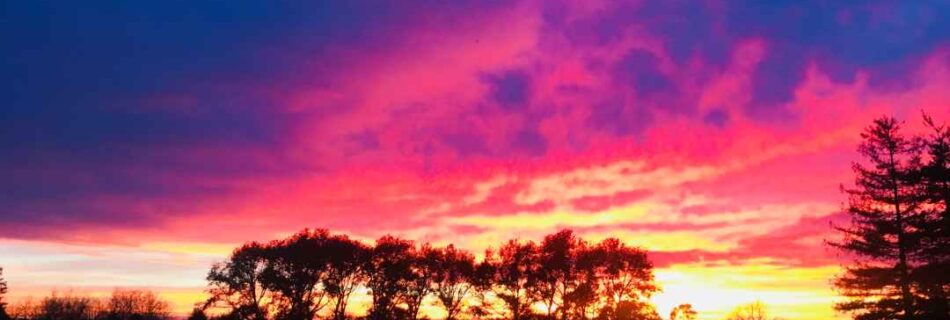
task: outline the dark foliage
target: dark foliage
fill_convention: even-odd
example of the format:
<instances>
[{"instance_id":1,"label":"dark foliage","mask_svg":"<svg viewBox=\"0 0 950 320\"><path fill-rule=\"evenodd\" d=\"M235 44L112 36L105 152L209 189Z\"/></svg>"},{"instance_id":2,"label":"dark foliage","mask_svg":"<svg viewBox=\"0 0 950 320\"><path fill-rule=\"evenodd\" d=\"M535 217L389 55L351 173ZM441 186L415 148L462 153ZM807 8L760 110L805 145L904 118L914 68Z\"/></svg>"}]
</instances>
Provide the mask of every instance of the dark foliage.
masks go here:
<instances>
[{"instance_id":1,"label":"dark foliage","mask_svg":"<svg viewBox=\"0 0 950 320\"><path fill-rule=\"evenodd\" d=\"M100 314L105 316L97 317L109 320L154 320L167 319L169 316L169 304L159 298L153 293L149 291L129 290L115 290L112 295L105 303L105 307Z\"/></svg>"},{"instance_id":2,"label":"dark foliage","mask_svg":"<svg viewBox=\"0 0 950 320\"><path fill-rule=\"evenodd\" d=\"M327 252L330 236L326 230L318 230L314 231L304 230L284 240L272 242L268 247L265 256L267 260L262 275L262 285L272 293L270 304L277 308L275 318L291 320L300 319L311 319L329 303L328 295L324 289L324 284L330 266Z\"/></svg>"},{"instance_id":3,"label":"dark foliage","mask_svg":"<svg viewBox=\"0 0 950 320\"><path fill-rule=\"evenodd\" d=\"M670 315L669 320L696 320L698 314L693 308L691 304L680 304L672 309Z\"/></svg>"},{"instance_id":4,"label":"dark foliage","mask_svg":"<svg viewBox=\"0 0 950 320\"><path fill-rule=\"evenodd\" d=\"M7 284L3 276L3 269L4 268L0 267L0 320L6 320L10 319L9 315L7 314L6 309L7 304L4 299L4 297L8 290Z\"/></svg>"},{"instance_id":5,"label":"dark foliage","mask_svg":"<svg viewBox=\"0 0 950 320\"><path fill-rule=\"evenodd\" d=\"M161 320L170 319L169 304L150 291L132 290L115 290L109 298L103 299L54 293L50 296L44 298L38 303L34 303L30 300L20 302L14 308L10 318L21 320Z\"/></svg>"},{"instance_id":6,"label":"dark foliage","mask_svg":"<svg viewBox=\"0 0 950 320\"><path fill-rule=\"evenodd\" d=\"M409 295L408 283L412 280L414 246L412 242L390 236L385 236L376 241L376 245L372 250L372 254L367 262L368 280L366 284L372 294L372 305L369 318L377 320L403 318L407 318L407 310L398 308L398 303Z\"/></svg>"},{"instance_id":7,"label":"dark foliage","mask_svg":"<svg viewBox=\"0 0 950 320\"><path fill-rule=\"evenodd\" d=\"M922 316L935 319L950 319L950 269L950 204L950 155L950 129L945 125L937 125L930 117L925 115L925 123L932 131L924 140L925 156L928 160L923 166L919 175L924 194L925 203L929 218L924 220L924 224L921 228L921 256L923 263L911 272L912 282L916 284L921 294L918 300Z\"/></svg>"},{"instance_id":8,"label":"dark foliage","mask_svg":"<svg viewBox=\"0 0 950 320\"><path fill-rule=\"evenodd\" d=\"M368 266L365 262L370 256L370 248L360 242L352 240L345 236L337 235L329 239L325 252L328 262L328 269L323 282L324 289L333 301L332 319L341 320L346 319L346 312L348 301L353 292L367 279Z\"/></svg>"},{"instance_id":9,"label":"dark foliage","mask_svg":"<svg viewBox=\"0 0 950 320\"><path fill-rule=\"evenodd\" d=\"M195 308L192 312L187 319L188 320L208 320L209 318L203 310L199 308Z\"/></svg>"},{"instance_id":10,"label":"dark foliage","mask_svg":"<svg viewBox=\"0 0 950 320\"><path fill-rule=\"evenodd\" d=\"M211 299L204 307L225 307L222 319L350 319L345 308L352 293L359 288L366 288L371 296L367 319L417 319L424 304L430 301L444 310L448 320L476 316L482 319L656 319L656 310L645 301L657 289L652 274L652 266L642 250L626 246L617 239L609 239L591 246L568 229L548 236L540 244L511 240L496 250L488 250L483 261L476 263L473 255L452 245L437 248L425 243L419 247L410 241L391 236L383 236L371 247L341 235L332 235L325 230L305 230L283 240L273 241L265 245L249 243L235 250L228 261L214 265L208 276ZM536 302L545 305L544 312L538 313Z\"/></svg>"},{"instance_id":11,"label":"dark foliage","mask_svg":"<svg viewBox=\"0 0 950 320\"><path fill-rule=\"evenodd\" d=\"M849 196L847 211L852 219L849 225L836 227L843 235L843 239L829 244L855 257L855 262L846 268L846 273L835 280L835 285L848 300L837 305L837 309L852 313L856 319L950 319L947 306L948 278L948 225L947 201L950 197L948 161L948 134L945 127L936 125L930 118L925 116L925 123L934 130L932 135L921 137L908 137L902 134L900 124L893 118L884 117L876 120L863 134L859 151L866 158L866 163L855 163L853 167L856 177L854 188L844 190Z\"/></svg>"},{"instance_id":12,"label":"dark foliage","mask_svg":"<svg viewBox=\"0 0 950 320\"><path fill-rule=\"evenodd\" d=\"M432 271L431 278L432 291L447 313L446 320L454 320L462 310L464 300L473 289L472 279L475 275L475 267L474 256L470 253L457 249L452 244L444 248L432 248L424 252L423 257L425 262Z\"/></svg>"},{"instance_id":13,"label":"dark foliage","mask_svg":"<svg viewBox=\"0 0 950 320\"><path fill-rule=\"evenodd\" d=\"M269 308L263 303L272 293L266 288L271 287L264 284L264 272L268 262L268 256L269 247L253 242L244 245L233 252L229 260L224 263L216 264L212 267L207 277L209 285L208 291L211 296L205 306L206 308L222 305L228 309L228 315L238 319L263 320L267 318Z\"/></svg>"}]
</instances>

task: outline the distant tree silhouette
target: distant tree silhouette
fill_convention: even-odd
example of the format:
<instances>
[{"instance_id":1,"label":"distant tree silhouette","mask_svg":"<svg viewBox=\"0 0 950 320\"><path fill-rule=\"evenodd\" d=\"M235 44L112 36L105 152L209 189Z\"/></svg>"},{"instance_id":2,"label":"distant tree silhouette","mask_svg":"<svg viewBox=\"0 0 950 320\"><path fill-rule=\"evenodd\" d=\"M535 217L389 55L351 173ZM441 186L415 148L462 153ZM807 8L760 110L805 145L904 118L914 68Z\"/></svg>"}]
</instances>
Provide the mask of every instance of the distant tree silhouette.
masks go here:
<instances>
[{"instance_id":1,"label":"distant tree silhouette","mask_svg":"<svg viewBox=\"0 0 950 320\"><path fill-rule=\"evenodd\" d=\"M473 287L473 279L475 272L474 256L470 253L457 249L452 244L444 248L432 248L423 251L423 257L432 271L431 280L432 291L435 295L447 313L446 320L455 320L463 309L463 302Z\"/></svg>"},{"instance_id":2,"label":"distant tree silhouette","mask_svg":"<svg viewBox=\"0 0 950 320\"><path fill-rule=\"evenodd\" d=\"M16 320L27 319L37 319L39 312L39 307L36 301L31 297L22 300L15 304L9 305L8 311L11 318Z\"/></svg>"},{"instance_id":3,"label":"distant tree silhouette","mask_svg":"<svg viewBox=\"0 0 950 320\"><path fill-rule=\"evenodd\" d=\"M188 320L209 320L209 318L204 311L200 308L194 308L192 312L187 319Z\"/></svg>"},{"instance_id":4,"label":"distant tree silhouette","mask_svg":"<svg viewBox=\"0 0 950 320\"><path fill-rule=\"evenodd\" d=\"M6 282L3 276L3 269L4 268L0 267L0 320L6 320L10 319L9 315L8 315L6 310L7 304L4 298L8 291L8 287Z\"/></svg>"},{"instance_id":5,"label":"distant tree silhouette","mask_svg":"<svg viewBox=\"0 0 950 320\"><path fill-rule=\"evenodd\" d=\"M157 320L169 318L169 303L160 299L151 291L131 290L126 290L116 289L105 303L104 310L101 312L106 320Z\"/></svg>"},{"instance_id":6,"label":"distant tree silhouette","mask_svg":"<svg viewBox=\"0 0 950 320\"><path fill-rule=\"evenodd\" d=\"M368 278L367 285L372 295L372 305L369 317L375 320L400 319L407 317L406 310L398 307L398 303L407 296L408 282L413 278L412 269L414 262L414 246L412 242L391 236L385 236L377 240L367 267Z\"/></svg>"},{"instance_id":7,"label":"distant tree silhouette","mask_svg":"<svg viewBox=\"0 0 950 320\"><path fill-rule=\"evenodd\" d=\"M660 320L662 319L653 305L642 301L632 300L628 301L623 301L617 304L615 308L606 311L598 315L598 319L607 320Z\"/></svg>"},{"instance_id":8,"label":"distant tree silhouette","mask_svg":"<svg viewBox=\"0 0 950 320\"><path fill-rule=\"evenodd\" d=\"M62 294L55 292L36 303L30 298L20 302L13 307L12 318L20 320L162 320L169 319L169 304L150 291L116 289L109 298L99 299L86 296L77 296L70 293Z\"/></svg>"},{"instance_id":9,"label":"distant tree silhouette","mask_svg":"<svg viewBox=\"0 0 950 320\"><path fill-rule=\"evenodd\" d=\"M370 256L370 249L366 246L343 235L337 235L328 239L326 253L329 267L324 279L324 286L327 293L334 302L332 317L336 320L342 320L346 318L346 310L349 298L352 294L366 279L367 264Z\"/></svg>"},{"instance_id":10,"label":"distant tree silhouette","mask_svg":"<svg viewBox=\"0 0 950 320\"><path fill-rule=\"evenodd\" d=\"M693 308L691 304L680 304L672 309L670 315L670 320L696 320L698 315L698 314Z\"/></svg>"},{"instance_id":11,"label":"distant tree silhouette","mask_svg":"<svg viewBox=\"0 0 950 320\"><path fill-rule=\"evenodd\" d=\"M229 309L229 314L238 319L247 320L263 320L267 318L269 308L265 305L270 294L268 288L263 282L263 276L268 260L268 248L256 242L251 242L235 250L227 262L215 264L210 271L207 277L209 285L208 291L211 296L205 306L210 307L222 304Z\"/></svg>"},{"instance_id":12,"label":"distant tree silhouette","mask_svg":"<svg viewBox=\"0 0 950 320\"><path fill-rule=\"evenodd\" d=\"M54 294L43 299L36 314L36 320L64 320L68 319L83 320L94 320L99 312L99 305L97 300L87 297L73 296L70 294L60 295L53 293Z\"/></svg>"},{"instance_id":13,"label":"distant tree silhouette","mask_svg":"<svg viewBox=\"0 0 950 320\"><path fill-rule=\"evenodd\" d=\"M329 269L328 243L330 238L328 230L304 230L286 239L272 242L267 248L266 265L262 273L262 280L263 286L273 293L273 303L276 307L276 319L305 320L313 319L319 311L328 305L330 299L324 288L323 284Z\"/></svg>"},{"instance_id":14,"label":"distant tree silhouette","mask_svg":"<svg viewBox=\"0 0 950 320\"><path fill-rule=\"evenodd\" d=\"M732 310L732 312L727 316L727 320L768 320L767 309L765 304L759 301L747 304L739 306Z\"/></svg>"},{"instance_id":15,"label":"distant tree silhouette","mask_svg":"<svg viewBox=\"0 0 950 320\"><path fill-rule=\"evenodd\" d=\"M927 215L917 173L921 167L920 148L915 140L902 135L898 121L887 116L876 120L862 135L863 141L858 149L871 166L855 163L853 168L856 175L855 188L845 190L850 197L847 210L851 218L850 226L835 228L845 235L843 239L830 244L860 258L853 265L848 266L844 275L835 280L835 285L848 300L836 306L840 310L855 313L857 319L916 319L915 296L912 286L911 270L917 263L922 251L920 227L924 225Z\"/></svg>"}]
</instances>

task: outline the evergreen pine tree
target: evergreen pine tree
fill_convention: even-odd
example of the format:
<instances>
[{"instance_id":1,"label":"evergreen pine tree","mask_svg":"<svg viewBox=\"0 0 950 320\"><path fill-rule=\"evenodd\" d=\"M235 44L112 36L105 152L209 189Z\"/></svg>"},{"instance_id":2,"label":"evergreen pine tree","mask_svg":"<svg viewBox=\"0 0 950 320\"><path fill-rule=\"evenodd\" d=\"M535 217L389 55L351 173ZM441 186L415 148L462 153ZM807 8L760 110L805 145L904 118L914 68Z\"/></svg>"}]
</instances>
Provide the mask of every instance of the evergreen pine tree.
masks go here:
<instances>
[{"instance_id":1,"label":"evergreen pine tree","mask_svg":"<svg viewBox=\"0 0 950 320\"><path fill-rule=\"evenodd\" d=\"M921 317L933 319L950 319L950 301L948 297L950 290L950 205L950 135L950 131L945 125L937 125L931 117L924 115L924 122L933 131L925 138L926 160L920 171L920 181L926 200L927 219L923 220L922 230L923 264L912 274L921 292Z\"/></svg>"},{"instance_id":2,"label":"evergreen pine tree","mask_svg":"<svg viewBox=\"0 0 950 320\"><path fill-rule=\"evenodd\" d=\"M849 196L847 211L851 219L850 226L835 226L844 236L842 240L830 243L855 258L854 264L847 267L844 274L835 280L835 285L848 300L837 305L838 310L853 313L856 319L864 320L879 319L916 319L915 292L910 272L916 266L922 250L920 243L921 231L915 226L921 226L926 217L919 180L915 178L921 167L919 144L913 139L905 138L900 131L900 124L893 118L884 117L876 120L862 135L863 140L858 151L866 158L868 165L856 163L852 166L856 175L855 188L844 190Z\"/></svg>"}]
</instances>

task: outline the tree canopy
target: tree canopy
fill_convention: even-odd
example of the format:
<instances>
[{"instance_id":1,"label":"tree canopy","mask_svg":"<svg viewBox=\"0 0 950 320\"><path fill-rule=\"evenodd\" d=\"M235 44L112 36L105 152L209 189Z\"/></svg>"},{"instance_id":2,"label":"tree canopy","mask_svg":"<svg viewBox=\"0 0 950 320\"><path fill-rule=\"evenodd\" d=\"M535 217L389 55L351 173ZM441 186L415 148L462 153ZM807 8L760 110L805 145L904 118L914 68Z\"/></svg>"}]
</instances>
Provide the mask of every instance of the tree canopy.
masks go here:
<instances>
[{"instance_id":1,"label":"tree canopy","mask_svg":"<svg viewBox=\"0 0 950 320\"><path fill-rule=\"evenodd\" d=\"M348 301L356 288L365 288L371 299L366 317L370 319L419 319L421 307L428 301L443 309L448 320L476 316L482 319L659 319L659 315L647 299L659 289L654 280L651 263L642 249L627 246L617 239L611 238L592 245L567 229L545 237L541 243L513 239L485 252L485 258L477 263L473 254L452 245L441 247L411 241L392 236L383 236L370 246L343 235L334 235L325 230L304 230L287 238L263 244L252 242L237 248L228 260L214 265L208 275L210 299L205 304L205 308L224 308L223 317L238 319L346 319L358 316L347 312Z\"/></svg>"},{"instance_id":2,"label":"tree canopy","mask_svg":"<svg viewBox=\"0 0 950 320\"><path fill-rule=\"evenodd\" d=\"M950 289L947 273L949 269L950 217L947 206L950 193L948 162L950 134L945 126L937 125L930 117L924 116L924 122L932 131L931 135L909 136L902 131L902 124L892 117L879 118L861 134L862 141L858 149L865 161L853 164L855 178L854 187L844 189L849 198L847 212L851 219L848 225L835 227L842 234L840 239L829 244L854 257L854 261L833 284L847 300L837 305L839 310L851 313L859 320L890 319L949 319L947 293Z\"/></svg>"}]
</instances>

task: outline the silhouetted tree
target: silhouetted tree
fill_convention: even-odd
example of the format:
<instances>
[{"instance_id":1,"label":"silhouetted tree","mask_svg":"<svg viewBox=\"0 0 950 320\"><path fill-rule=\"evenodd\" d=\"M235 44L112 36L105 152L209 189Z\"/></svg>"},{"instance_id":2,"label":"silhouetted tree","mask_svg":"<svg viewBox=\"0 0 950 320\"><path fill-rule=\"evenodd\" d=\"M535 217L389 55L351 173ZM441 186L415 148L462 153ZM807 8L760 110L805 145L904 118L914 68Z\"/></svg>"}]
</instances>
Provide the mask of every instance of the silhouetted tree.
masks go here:
<instances>
[{"instance_id":1,"label":"silhouetted tree","mask_svg":"<svg viewBox=\"0 0 950 320\"><path fill-rule=\"evenodd\" d=\"M950 211L950 142L950 129L945 125L938 125L930 116L924 115L924 123L933 131L924 139L927 159L920 173L920 179L925 193L927 217L920 228L922 236L922 251L923 263L911 272L912 280L919 285L920 296L918 302L922 318L943 319L950 319L950 271Z\"/></svg>"},{"instance_id":2,"label":"silhouetted tree","mask_svg":"<svg viewBox=\"0 0 950 320\"><path fill-rule=\"evenodd\" d=\"M446 320L454 320L462 310L462 305L464 300L473 287L472 281L475 271L474 257L471 253L455 248L452 244L444 248L431 248L423 251L423 257L432 271L431 278L432 290L447 313Z\"/></svg>"},{"instance_id":3,"label":"silhouetted tree","mask_svg":"<svg viewBox=\"0 0 950 320\"><path fill-rule=\"evenodd\" d=\"M738 306L730 312L731 313L727 316L727 320L764 320L768 319L766 305L759 301L758 301L744 305Z\"/></svg>"},{"instance_id":4,"label":"silhouetted tree","mask_svg":"<svg viewBox=\"0 0 950 320\"><path fill-rule=\"evenodd\" d=\"M478 319L494 319L503 318L507 313L507 305L496 296L494 288L497 271L497 265L488 259L493 255L490 249L486 251L486 258L475 266L473 275L469 280L472 285L472 292L475 304L468 309L473 316Z\"/></svg>"},{"instance_id":5,"label":"silhouetted tree","mask_svg":"<svg viewBox=\"0 0 950 320\"><path fill-rule=\"evenodd\" d=\"M208 320L209 318L204 311L200 308L194 308L192 312L187 319L188 320Z\"/></svg>"},{"instance_id":6,"label":"silhouetted tree","mask_svg":"<svg viewBox=\"0 0 950 320\"><path fill-rule=\"evenodd\" d=\"M540 268L537 245L530 241L522 243L516 240L511 240L498 249L496 254L490 250L486 253L485 261L480 271L481 276L480 286L482 290L490 291L493 296L501 300L508 311L510 320L521 320L532 315L531 305L539 300L532 290L535 284L534 280ZM487 305L483 302L484 308L492 308L494 305Z\"/></svg>"},{"instance_id":7,"label":"silhouetted tree","mask_svg":"<svg viewBox=\"0 0 950 320\"><path fill-rule=\"evenodd\" d=\"M20 302L13 307L13 319L26 320L158 320L169 319L169 303L156 296L153 292L140 290L126 290L116 289L109 298L103 300L86 296L76 296L69 293L62 295L56 292L36 303L30 298Z\"/></svg>"},{"instance_id":8,"label":"silhouetted tree","mask_svg":"<svg viewBox=\"0 0 950 320\"><path fill-rule=\"evenodd\" d=\"M105 304L103 312L106 319L111 320L158 320L168 318L169 314L169 303L159 298L152 291L130 290L115 290Z\"/></svg>"},{"instance_id":9,"label":"silhouetted tree","mask_svg":"<svg viewBox=\"0 0 950 320\"><path fill-rule=\"evenodd\" d=\"M284 240L272 242L269 246L266 266L262 274L262 284L273 293L273 303L276 307L276 319L298 320L313 319L318 312L329 303L329 298L324 290L323 285L329 266L327 244L330 237L329 232L323 229L310 231L306 229Z\"/></svg>"},{"instance_id":10,"label":"silhouetted tree","mask_svg":"<svg viewBox=\"0 0 950 320\"><path fill-rule=\"evenodd\" d=\"M922 211L923 198L916 175L921 167L918 144L902 135L897 120L886 117L876 120L862 135L863 140L858 151L868 160L870 167L856 162L853 166L856 175L855 188L845 190L849 196L848 212L851 218L851 225L835 228L845 235L841 241L830 244L858 257L855 264L846 268L846 273L835 280L835 286L850 300L836 305L839 310L855 313L857 319L915 319L916 315L911 275L912 262L921 252L919 227L926 218L926 212Z\"/></svg>"},{"instance_id":11,"label":"silhouetted tree","mask_svg":"<svg viewBox=\"0 0 950 320\"><path fill-rule=\"evenodd\" d=\"M560 306L560 315L562 319L586 319L597 315L597 302L601 300L597 275L595 269L596 265L591 264L592 260L586 259L592 256L588 254L590 251L584 250L578 259L578 263L576 275L577 276L576 285L571 288L563 297L563 305Z\"/></svg>"},{"instance_id":12,"label":"silhouetted tree","mask_svg":"<svg viewBox=\"0 0 950 320\"><path fill-rule=\"evenodd\" d=\"M38 311L34 312L36 320L92 320L96 318L99 313L99 308L98 301L89 297L73 296L69 294L61 296L54 292L51 296L44 298L38 307Z\"/></svg>"},{"instance_id":13,"label":"silhouetted tree","mask_svg":"<svg viewBox=\"0 0 950 320\"><path fill-rule=\"evenodd\" d=\"M588 296L580 293L590 293L591 289L587 281L592 279L582 270L584 265L579 263L578 259L583 256L588 246L583 240L576 237L571 230L563 230L554 234L546 236L540 246L538 261L540 268L533 274L534 278L532 289L545 306L548 318L553 318L558 314L560 319L567 319L571 314L571 308L572 300Z\"/></svg>"},{"instance_id":14,"label":"silhouetted tree","mask_svg":"<svg viewBox=\"0 0 950 320\"><path fill-rule=\"evenodd\" d=\"M424 300L432 291L435 269L438 267L429 256L436 255L435 250L428 244L424 244L420 249L410 251L411 264L409 273L405 283L405 290L403 294L402 301L406 306L407 315L409 319L417 319L420 308Z\"/></svg>"},{"instance_id":15,"label":"silhouetted tree","mask_svg":"<svg viewBox=\"0 0 950 320\"><path fill-rule=\"evenodd\" d=\"M680 304L672 309L670 315L670 320L696 320L698 315L698 314L693 308L691 304Z\"/></svg>"},{"instance_id":16,"label":"silhouetted tree","mask_svg":"<svg viewBox=\"0 0 950 320\"><path fill-rule=\"evenodd\" d=\"M412 242L391 236L385 236L377 240L376 244L372 251L372 255L368 262L367 270L368 278L367 285L372 295L372 305L369 317L375 320L401 319L406 317L406 310L398 308L398 300L406 296L407 283L412 276L413 254L414 246Z\"/></svg>"},{"instance_id":17,"label":"silhouetted tree","mask_svg":"<svg viewBox=\"0 0 950 320\"><path fill-rule=\"evenodd\" d=\"M549 319L659 319L655 308L644 300L658 290L653 281L652 267L642 250L624 246L618 239L608 239L592 247L568 229L545 237L540 246L532 242L508 241L496 251L488 249L484 260L476 265L473 255L450 245L444 248L435 248L427 244L418 248L410 241L390 236L381 237L370 247L341 235L332 235L326 230L305 230L285 239L273 241L265 245L253 242L239 248L224 262L215 264L208 275L210 299L191 316L201 318L206 308L221 306L229 308L227 313L212 318L220 320L312 319L319 316L329 316L336 320L346 319L346 306L350 296L358 287L365 286L373 298L367 319L416 319L425 300L432 294L446 311L448 320L458 319L465 310L467 300L477 303L468 304L471 318L524 320ZM110 314L124 315L138 309L125 302L130 295L117 293L109 305ZM536 315L534 307L547 306L546 314ZM332 303L332 312L319 312ZM141 294L130 300L140 300Z\"/></svg>"},{"instance_id":18,"label":"silhouetted tree","mask_svg":"<svg viewBox=\"0 0 950 320\"><path fill-rule=\"evenodd\" d=\"M6 282L3 276L3 269L4 268L0 267L0 320L6 320L10 319L9 315L7 314L6 309L7 304L5 300L4 301L5 296L8 291L8 287Z\"/></svg>"},{"instance_id":19,"label":"silhouetted tree","mask_svg":"<svg viewBox=\"0 0 950 320\"><path fill-rule=\"evenodd\" d=\"M645 302L634 300L624 301L617 304L615 308L610 309L598 315L598 320L661 320L661 318L653 305Z\"/></svg>"},{"instance_id":20,"label":"silhouetted tree","mask_svg":"<svg viewBox=\"0 0 950 320\"><path fill-rule=\"evenodd\" d=\"M365 281L367 262L370 256L370 249L365 245L357 241L352 240L343 235L337 235L328 239L326 251L329 267L324 279L324 286L327 293L334 301L334 306L332 314L334 320L342 320L346 318L346 310L349 298L356 289Z\"/></svg>"},{"instance_id":21,"label":"silhouetted tree","mask_svg":"<svg viewBox=\"0 0 950 320\"><path fill-rule=\"evenodd\" d=\"M8 312L12 319L20 320L23 319L37 319L39 314L39 307L32 297L28 297L20 301L15 304L9 305Z\"/></svg>"},{"instance_id":22,"label":"silhouetted tree","mask_svg":"<svg viewBox=\"0 0 950 320\"><path fill-rule=\"evenodd\" d=\"M214 265L208 275L209 288L208 292L211 296L205 306L210 307L223 303L229 310L230 315L238 319L247 320L263 320L267 318L267 307L265 303L270 295L269 291L262 281L264 271L267 265L268 248L258 243L254 242L243 245L234 251L228 261Z\"/></svg>"},{"instance_id":23,"label":"silhouetted tree","mask_svg":"<svg viewBox=\"0 0 950 320\"><path fill-rule=\"evenodd\" d=\"M648 298L659 289L654 281L653 268L645 252L637 248L624 245L618 238L608 238L599 243L592 251L596 260L597 280L602 291L603 303L601 310L602 314L608 314L618 313L621 304Z\"/></svg>"}]
</instances>

